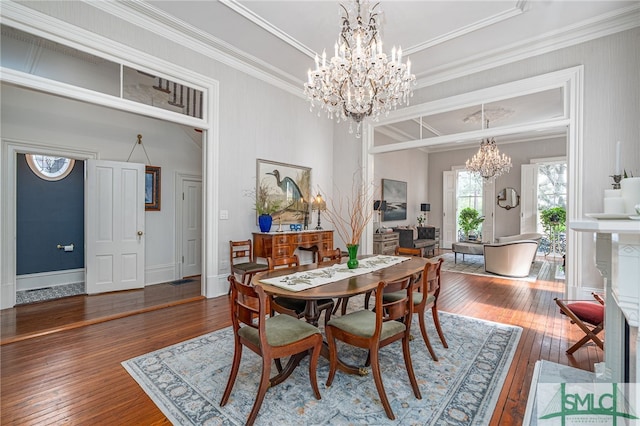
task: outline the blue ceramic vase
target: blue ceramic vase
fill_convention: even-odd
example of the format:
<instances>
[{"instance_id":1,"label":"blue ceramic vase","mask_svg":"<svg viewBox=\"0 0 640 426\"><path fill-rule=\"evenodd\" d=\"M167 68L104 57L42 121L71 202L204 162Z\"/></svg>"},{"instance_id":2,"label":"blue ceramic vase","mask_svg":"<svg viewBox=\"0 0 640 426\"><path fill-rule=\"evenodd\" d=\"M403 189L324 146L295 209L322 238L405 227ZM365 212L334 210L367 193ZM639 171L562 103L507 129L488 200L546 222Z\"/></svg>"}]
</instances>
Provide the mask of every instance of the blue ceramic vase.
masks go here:
<instances>
[{"instance_id":1,"label":"blue ceramic vase","mask_svg":"<svg viewBox=\"0 0 640 426\"><path fill-rule=\"evenodd\" d=\"M267 214L261 214L258 219L260 230L262 232L268 232L270 231L273 219L272 219L271 215Z\"/></svg>"}]
</instances>

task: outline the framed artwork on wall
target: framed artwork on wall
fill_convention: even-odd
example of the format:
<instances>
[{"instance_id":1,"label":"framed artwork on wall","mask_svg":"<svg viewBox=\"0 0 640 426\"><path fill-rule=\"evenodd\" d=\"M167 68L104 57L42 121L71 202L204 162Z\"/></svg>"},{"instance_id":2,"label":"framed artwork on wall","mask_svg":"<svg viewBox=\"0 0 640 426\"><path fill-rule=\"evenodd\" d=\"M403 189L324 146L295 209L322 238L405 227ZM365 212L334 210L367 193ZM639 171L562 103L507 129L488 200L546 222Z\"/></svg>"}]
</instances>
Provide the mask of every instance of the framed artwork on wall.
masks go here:
<instances>
[{"instance_id":1,"label":"framed artwork on wall","mask_svg":"<svg viewBox=\"0 0 640 426\"><path fill-rule=\"evenodd\" d=\"M399 181L388 179L382 179L382 199L386 201L386 209L382 213L382 221L392 221L407 220L407 182Z\"/></svg>"},{"instance_id":2,"label":"framed artwork on wall","mask_svg":"<svg viewBox=\"0 0 640 426\"><path fill-rule=\"evenodd\" d=\"M145 211L161 211L161 168L156 166L146 166L145 173Z\"/></svg>"},{"instance_id":3,"label":"framed artwork on wall","mask_svg":"<svg viewBox=\"0 0 640 426\"><path fill-rule=\"evenodd\" d=\"M271 211L264 211L272 216L274 224L308 223L309 204L311 200L310 187L310 180L311 168L265 160L257 159L256 172L256 212L265 207Z\"/></svg>"}]
</instances>

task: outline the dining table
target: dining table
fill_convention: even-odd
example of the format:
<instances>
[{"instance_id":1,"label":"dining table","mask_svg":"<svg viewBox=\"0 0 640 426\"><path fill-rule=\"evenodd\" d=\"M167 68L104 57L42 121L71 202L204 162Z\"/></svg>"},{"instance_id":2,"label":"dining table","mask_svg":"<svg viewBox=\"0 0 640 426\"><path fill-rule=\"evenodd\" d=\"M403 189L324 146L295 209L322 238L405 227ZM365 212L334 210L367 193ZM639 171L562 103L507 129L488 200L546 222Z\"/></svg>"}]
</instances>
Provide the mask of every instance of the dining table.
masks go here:
<instances>
[{"instance_id":1,"label":"dining table","mask_svg":"<svg viewBox=\"0 0 640 426\"><path fill-rule=\"evenodd\" d=\"M373 291L381 281L388 282L397 281L421 272L429 260L428 258L412 256L410 257L403 257L401 262L390 265L374 271L352 276L298 291L294 291L278 285L269 284L263 281L270 279L288 276L300 272L311 271L330 267L338 263L346 263L346 259L325 262L318 264L313 263L292 268L288 268L262 272L255 275L251 281L254 286L261 286L270 297L285 297L306 300L304 316L306 321L317 326L320 313L317 308L317 301L321 299L335 299L348 298ZM271 384L275 386L286 379L306 355L306 353L296 357L291 357L286 366L278 375L271 379ZM339 362L338 368L343 372L362 375L367 374L367 370L360 367ZM328 348L325 341L321 354L328 359ZM359 256L360 260L375 256Z\"/></svg>"}]
</instances>

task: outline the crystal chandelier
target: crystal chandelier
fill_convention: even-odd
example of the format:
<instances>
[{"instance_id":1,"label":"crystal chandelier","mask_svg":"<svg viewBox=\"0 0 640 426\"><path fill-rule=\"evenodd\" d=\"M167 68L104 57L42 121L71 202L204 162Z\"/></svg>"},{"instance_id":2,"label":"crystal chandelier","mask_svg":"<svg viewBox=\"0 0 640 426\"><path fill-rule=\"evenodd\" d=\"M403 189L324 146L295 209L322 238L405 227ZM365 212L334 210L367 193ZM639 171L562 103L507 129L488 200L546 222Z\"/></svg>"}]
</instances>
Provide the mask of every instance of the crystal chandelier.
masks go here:
<instances>
[{"instance_id":1,"label":"crystal chandelier","mask_svg":"<svg viewBox=\"0 0 640 426\"><path fill-rule=\"evenodd\" d=\"M375 10L379 3L368 9L368 0L357 0L347 8L341 4L343 10L342 23L339 38L334 47L334 56L328 61L324 50L321 59L316 54L314 71L309 69L304 91L311 103L311 110L315 105L326 111L329 118L336 118L338 122L351 119L350 132L353 133L353 122L356 122L356 136L360 137L361 123L364 118L369 117L376 121L382 112L386 113L405 103L412 94L411 83L415 84L415 76L410 73L411 64L409 59L406 64L402 63L402 50L393 47L390 60L382 50L382 43L378 25L379 12Z\"/></svg>"},{"instance_id":2,"label":"crystal chandelier","mask_svg":"<svg viewBox=\"0 0 640 426\"><path fill-rule=\"evenodd\" d=\"M490 180L508 172L512 166L510 157L500 153L493 137L483 139L479 150L471 159L466 161L465 166L468 171L477 173L486 180ZM486 120L487 128L489 127L489 121Z\"/></svg>"}]
</instances>

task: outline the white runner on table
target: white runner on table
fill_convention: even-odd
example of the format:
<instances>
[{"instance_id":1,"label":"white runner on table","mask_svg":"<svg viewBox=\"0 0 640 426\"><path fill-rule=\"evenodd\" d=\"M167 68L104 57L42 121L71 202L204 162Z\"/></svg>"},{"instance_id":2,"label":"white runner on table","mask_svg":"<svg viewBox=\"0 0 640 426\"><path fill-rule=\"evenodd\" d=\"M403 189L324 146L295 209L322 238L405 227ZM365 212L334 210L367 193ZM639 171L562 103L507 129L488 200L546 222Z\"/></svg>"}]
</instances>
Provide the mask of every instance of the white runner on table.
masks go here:
<instances>
[{"instance_id":1,"label":"white runner on table","mask_svg":"<svg viewBox=\"0 0 640 426\"><path fill-rule=\"evenodd\" d=\"M359 266L354 269L348 269L346 262L329 266L266 279L260 279L261 283L277 286L292 291L300 291L359 275L373 272L402 262L411 259L408 257L380 255L359 260Z\"/></svg>"}]
</instances>

